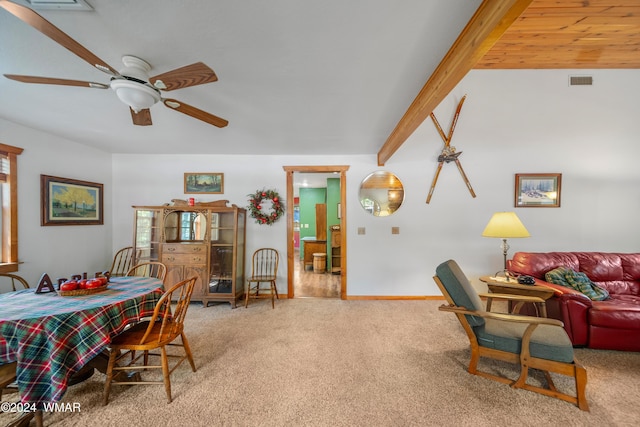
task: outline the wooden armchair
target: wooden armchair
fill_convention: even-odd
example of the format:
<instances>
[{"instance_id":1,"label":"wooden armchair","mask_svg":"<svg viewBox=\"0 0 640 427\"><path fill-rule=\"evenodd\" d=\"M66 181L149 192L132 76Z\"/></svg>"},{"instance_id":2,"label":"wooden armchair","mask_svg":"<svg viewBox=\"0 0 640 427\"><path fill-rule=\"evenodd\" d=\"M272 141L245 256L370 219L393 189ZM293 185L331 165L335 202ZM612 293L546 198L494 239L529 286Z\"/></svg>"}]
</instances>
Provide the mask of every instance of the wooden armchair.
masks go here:
<instances>
[{"instance_id":1,"label":"wooden armchair","mask_svg":"<svg viewBox=\"0 0 640 427\"><path fill-rule=\"evenodd\" d=\"M455 313L467 335L471 346L471 359L468 369L469 373L507 384L515 388L521 388L566 401L574 404L584 411L589 411L586 395L587 372L575 359L572 344L560 321L553 319L488 312L484 311L480 298L456 262L450 259L437 267L434 279L449 304L441 306L439 310ZM491 358L519 365L521 374L516 380L478 370L479 357ZM555 386L549 372L570 376L575 382L575 396L559 391ZM532 385L526 382L531 368L543 371L548 387ZM500 295L506 299L512 296Z\"/></svg>"},{"instance_id":2,"label":"wooden armchair","mask_svg":"<svg viewBox=\"0 0 640 427\"><path fill-rule=\"evenodd\" d=\"M164 385L168 401L172 402L170 375L184 360L188 360L194 373L196 368L188 342L184 332L184 320L186 315L197 278L195 276L174 285L171 289L166 291L156 305L154 312L150 320L136 324L113 339L111 344L104 391L104 405L107 405L112 385L154 384L159 385ZM162 369L163 381L119 381L120 376L113 374L123 371L145 371L152 369ZM168 355L166 346L178 346L183 348L184 356ZM149 356L160 356L161 364L149 365ZM122 367L115 364L128 356L132 356L130 362ZM170 369L168 359L171 356L179 359ZM174 310L171 309L171 300L176 300ZM149 353L153 350L160 350L160 353ZM135 351L141 351L139 355L135 356ZM137 363L142 358L143 364ZM175 342L179 337L181 342Z\"/></svg>"}]
</instances>

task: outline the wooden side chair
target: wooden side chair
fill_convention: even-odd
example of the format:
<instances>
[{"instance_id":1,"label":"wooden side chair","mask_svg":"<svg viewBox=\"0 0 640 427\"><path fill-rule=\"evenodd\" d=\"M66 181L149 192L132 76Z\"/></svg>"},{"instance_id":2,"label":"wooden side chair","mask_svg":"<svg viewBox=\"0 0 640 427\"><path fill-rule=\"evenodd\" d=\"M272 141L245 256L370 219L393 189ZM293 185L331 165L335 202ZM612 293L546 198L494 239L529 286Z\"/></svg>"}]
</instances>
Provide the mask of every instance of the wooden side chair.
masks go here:
<instances>
[{"instance_id":1,"label":"wooden side chair","mask_svg":"<svg viewBox=\"0 0 640 427\"><path fill-rule=\"evenodd\" d=\"M249 296L253 293L257 299L261 290L261 283L268 283L271 297L272 307L275 308L274 301L275 298L279 299L276 284L277 273L279 261L279 255L276 249L270 248L262 248L255 251L252 258L252 272L248 280L247 290L245 296L245 308L248 307Z\"/></svg>"},{"instance_id":2,"label":"wooden side chair","mask_svg":"<svg viewBox=\"0 0 640 427\"><path fill-rule=\"evenodd\" d=\"M16 380L16 369L17 363L15 362L5 364L0 364L0 401L2 401L3 391L6 390L13 392L17 391L17 387L11 386ZM43 426L43 416L42 411L36 411L36 413L26 412L16 419L8 423L5 427L28 427L35 415L36 421L36 426L39 427Z\"/></svg>"},{"instance_id":3,"label":"wooden side chair","mask_svg":"<svg viewBox=\"0 0 640 427\"><path fill-rule=\"evenodd\" d=\"M23 278L21 276L9 273L0 273L0 293L13 292L17 290L30 288L28 282Z\"/></svg>"},{"instance_id":4,"label":"wooden side chair","mask_svg":"<svg viewBox=\"0 0 640 427\"><path fill-rule=\"evenodd\" d=\"M192 277L175 285L167 291L163 295L156 305L154 312L150 320L138 323L114 338L111 344L104 391L104 405L108 404L109 396L112 385L122 385L145 384L164 385L168 401L172 402L170 375L186 358L189 362L194 373L196 368L188 342L184 332L184 321L197 277ZM120 371L138 371L152 369L161 369L163 374L163 381L118 381L119 376L115 375ZM166 346L174 346L183 347L184 356L170 355L167 352ZM149 356L160 357L161 361L159 365L149 365ZM125 366L116 366L117 362L128 356L132 358ZM179 359L170 369L168 360L171 356ZM173 310L171 308L171 300L176 300ZM153 350L159 350L161 353L149 353ZM176 343L177 338L181 338L181 343ZM140 352L137 356L133 357L136 351ZM138 365L141 358L143 363Z\"/></svg>"},{"instance_id":5,"label":"wooden side chair","mask_svg":"<svg viewBox=\"0 0 640 427\"><path fill-rule=\"evenodd\" d=\"M114 256L110 270L110 275L113 277L125 276L128 271L129 271L133 264L133 259L134 251L133 247L124 247L116 252Z\"/></svg>"},{"instance_id":6,"label":"wooden side chair","mask_svg":"<svg viewBox=\"0 0 640 427\"><path fill-rule=\"evenodd\" d=\"M13 383L16 381L16 370L17 362L11 362L13 363L0 364L0 401L2 401L2 397L3 391L9 387Z\"/></svg>"},{"instance_id":7,"label":"wooden side chair","mask_svg":"<svg viewBox=\"0 0 640 427\"><path fill-rule=\"evenodd\" d=\"M468 369L469 373L507 384L515 388L521 388L566 401L574 404L584 411L589 411L586 394L587 371L575 358L572 344L563 327L562 322L554 319L489 312L484 311L480 298L456 262L450 260L439 265L433 278L450 305L440 305L439 310L455 313L467 335L471 346L471 359ZM519 377L515 380L479 370L478 365L480 357L495 359L519 365L520 371ZM575 383L575 395L561 392L555 386L549 372L560 374L572 377ZM548 387L527 384L529 369L537 369L543 371Z\"/></svg>"},{"instance_id":8,"label":"wooden side chair","mask_svg":"<svg viewBox=\"0 0 640 427\"><path fill-rule=\"evenodd\" d=\"M164 283L167 271L166 265L160 262L144 262L136 265L130 268L125 275L127 276L150 277L156 278L160 280Z\"/></svg>"},{"instance_id":9,"label":"wooden side chair","mask_svg":"<svg viewBox=\"0 0 640 427\"><path fill-rule=\"evenodd\" d=\"M17 388L14 384L16 380L16 371L17 363L13 361L12 363L0 364L0 401L2 401L3 392L6 391L16 392ZM3 293L14 292L18 290L30 288L28 282L23 278L21 276L9 273L0 273L0 294ZM9 426L27 426L33 417L33 413L25 413L25 414L9 424ZM40 426L42 421L42 414L39 414Z\"/></svg>"}]
</instances>

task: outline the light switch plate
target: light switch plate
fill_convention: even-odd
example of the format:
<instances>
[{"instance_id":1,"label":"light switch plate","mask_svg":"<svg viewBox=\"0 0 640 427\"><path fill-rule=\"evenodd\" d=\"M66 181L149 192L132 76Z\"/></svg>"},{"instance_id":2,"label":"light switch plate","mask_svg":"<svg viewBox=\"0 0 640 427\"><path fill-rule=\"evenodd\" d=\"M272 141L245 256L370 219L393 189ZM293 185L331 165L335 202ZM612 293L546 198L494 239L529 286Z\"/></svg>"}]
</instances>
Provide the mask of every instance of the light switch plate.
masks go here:
<instances>
[{"instance_id":1,"label":"light switch plate","mask_svg":"<svg viewBox=\"0 0 640 427\"><path fill-rule=\"evenodd\" d=\"M399 234L400 232L399 227L395 226L391 228L392 235L393 234Z\"/></svg>"}]
</instances>

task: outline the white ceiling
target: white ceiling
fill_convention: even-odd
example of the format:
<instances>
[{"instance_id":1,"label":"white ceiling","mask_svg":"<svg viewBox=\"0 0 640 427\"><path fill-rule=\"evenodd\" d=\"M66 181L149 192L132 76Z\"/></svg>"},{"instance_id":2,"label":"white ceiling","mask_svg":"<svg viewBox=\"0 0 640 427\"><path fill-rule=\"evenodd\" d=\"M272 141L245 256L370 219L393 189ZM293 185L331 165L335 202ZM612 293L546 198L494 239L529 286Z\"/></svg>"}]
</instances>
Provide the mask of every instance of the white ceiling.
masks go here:
<instances>
[{"instance_id":1,"label":"white ceiling","mask_svg":"<svg viewBox=\"0 0 640 427\"><path fill-rule=\"evenodd\" d=\"M217 74L218 82L176 90L166 95L229 120L228 127L220 129L157 104L151 108L153 126L133 126L128 108L118 100L112 90L20 83L0 76L0 117L114 153L315 154L376 154L478 6L481 0L233 0L88 0L93 12L41 10L37 12L117 70L122 68L121 55L129 54L141 57L153 65L151 76L200 61L210 66ZM6 11L0 8L0 74L21 74L109 83L109 77Z\"/></svg>"}]
</instances>

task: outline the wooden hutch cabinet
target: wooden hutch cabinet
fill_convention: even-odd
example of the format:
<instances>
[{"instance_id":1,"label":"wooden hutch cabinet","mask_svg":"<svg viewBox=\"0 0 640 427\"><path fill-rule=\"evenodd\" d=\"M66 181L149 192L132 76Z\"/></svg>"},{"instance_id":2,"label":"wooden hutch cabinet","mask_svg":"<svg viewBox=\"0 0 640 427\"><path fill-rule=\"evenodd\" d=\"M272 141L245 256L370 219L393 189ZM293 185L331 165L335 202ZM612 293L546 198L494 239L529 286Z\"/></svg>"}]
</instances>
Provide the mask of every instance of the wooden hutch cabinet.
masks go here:
<instances>
[{"instance_id":1,"label":"wooden hutch cabinet","mask_svg":"<svg viewBox=\"0 0 640 427\"><path fill-rule=\"evenodd\" d=\"M212 301L227 301L234 308L243 295L244 289L246 210L233 205L229 207L218 202L198 203L194 206L184 205L160 206L134 206L134 263L153 261L161 261L168 267L165 283L169 286L195 275L197 279L191 301L202 301L205 308Z\"/></svg>"}]
</instances>

